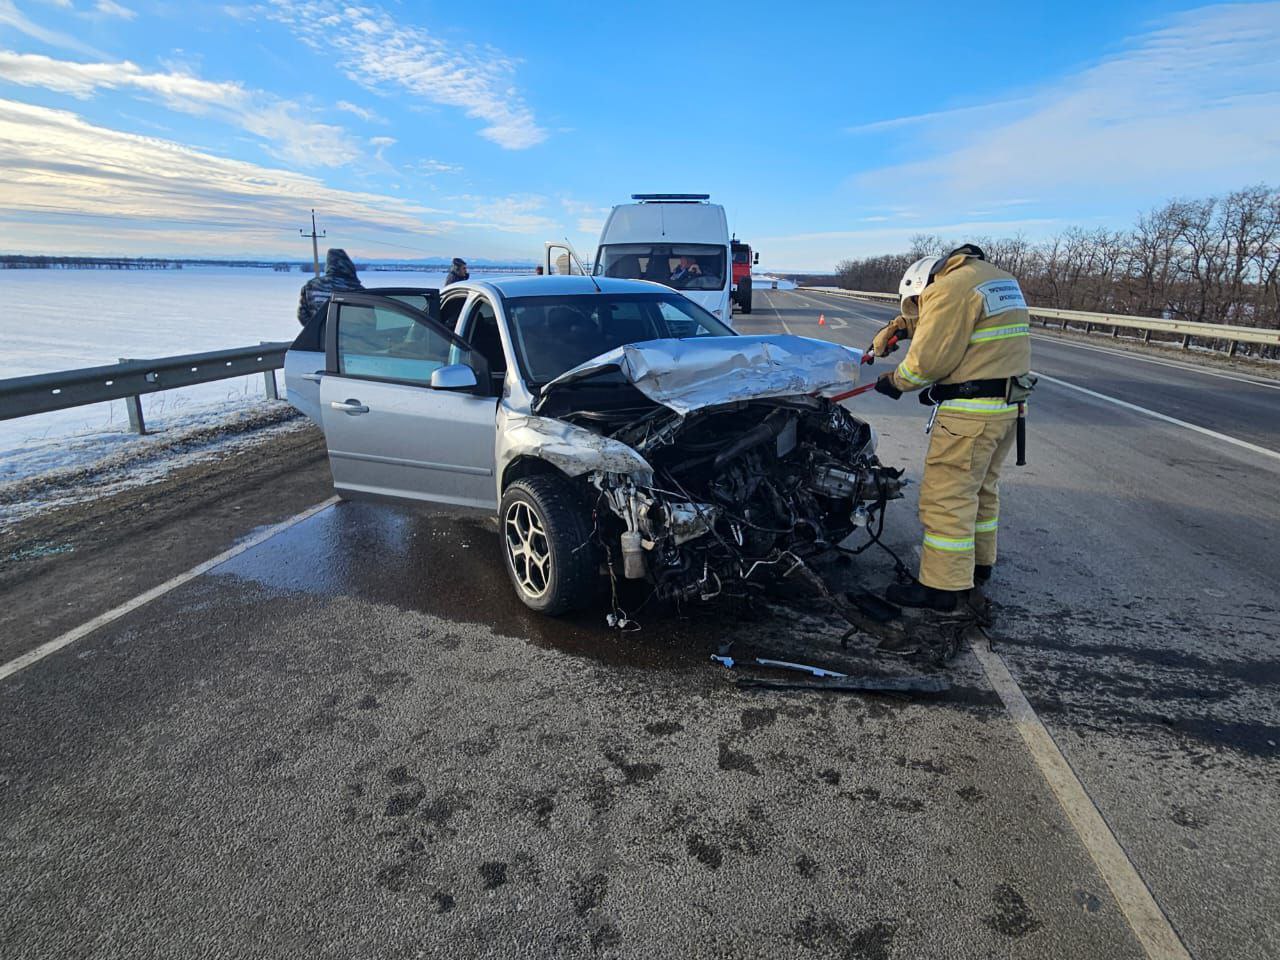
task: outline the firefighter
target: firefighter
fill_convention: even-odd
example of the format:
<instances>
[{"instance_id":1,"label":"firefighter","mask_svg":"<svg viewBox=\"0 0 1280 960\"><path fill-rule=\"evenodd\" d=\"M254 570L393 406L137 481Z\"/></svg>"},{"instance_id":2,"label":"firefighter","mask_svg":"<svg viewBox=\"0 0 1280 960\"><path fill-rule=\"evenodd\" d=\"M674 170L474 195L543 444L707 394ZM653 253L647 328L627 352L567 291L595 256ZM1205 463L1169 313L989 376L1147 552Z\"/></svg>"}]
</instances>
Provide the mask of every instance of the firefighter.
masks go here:
<instances>
[{"instance_id":1,"label":"firefighter","mask_svg":"<svg viewBox=\"0 0 1280 960\"><path fill-rule=\"evenodd\" d=\"M918 578L913 584L891 584L885 595L894 604L946 612L955 609L964 593L989 579L995 562L999 511L998 478L1003 462L1017 438L1019 463L1023 462L1025 400L1035 382L1030 375L1030 317L1017 279L987 262L981 248L967 243L941 258L923 258L910 265L900 284L901 314L877 334L870 350L881 358L896 349L893 338L911 340L905 359L876 381L876 391L898 400L904 392L920 390L920 403L935 407L929 424L930 439L919 496L919 514L924 533Z\"/></svg>"}]
</instances>

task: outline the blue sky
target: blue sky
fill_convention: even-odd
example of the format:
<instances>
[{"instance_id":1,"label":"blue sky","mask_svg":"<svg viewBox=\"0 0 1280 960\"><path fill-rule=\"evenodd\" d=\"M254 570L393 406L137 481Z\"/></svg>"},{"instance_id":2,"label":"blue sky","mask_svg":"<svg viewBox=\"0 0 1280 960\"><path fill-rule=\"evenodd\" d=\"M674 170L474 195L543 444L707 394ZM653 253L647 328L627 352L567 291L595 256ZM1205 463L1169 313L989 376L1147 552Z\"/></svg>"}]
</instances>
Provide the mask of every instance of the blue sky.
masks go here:
<instances>
[{"instance_id":1,"label":"blue sky","mask_svg":"<svg viewBox=\"0 0 1280 960\"><path fill-rule=\"evenodd\" d=\"M330 1L197 4L158 0L0 0L0 250L9 252L299 256L307 252L296 233L313 205L331 238L361 257L538 257L543 240L566 236L591 251L606 209L635 191L707 191L728 210L732 229L760 249L762 268L822 269L845 257L900 250L913 233L1046 235L1071 224L1119 227L1167 197L1207 195L1280 176L1280 4L1104 3L869 4L609 3L582 5L413 2L350 6Z\"/></svg>"}]
</instances>

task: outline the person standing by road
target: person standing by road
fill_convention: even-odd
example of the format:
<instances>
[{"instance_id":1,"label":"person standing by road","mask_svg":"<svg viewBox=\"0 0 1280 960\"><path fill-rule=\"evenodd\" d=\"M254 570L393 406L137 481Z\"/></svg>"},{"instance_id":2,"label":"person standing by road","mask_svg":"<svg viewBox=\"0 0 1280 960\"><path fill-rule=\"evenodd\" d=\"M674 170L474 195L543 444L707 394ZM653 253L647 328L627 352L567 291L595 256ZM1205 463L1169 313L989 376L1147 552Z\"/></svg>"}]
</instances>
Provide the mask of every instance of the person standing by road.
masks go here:
<instances>
[{"instance_id":1,"label":"person standing by road","mask_svg":"<svg viewBox=\"0 0 1280 960\"><path fill-rule=\"evenodd\" d=\"M297 318L301 326L305 327L318 310L326 309L333 292L364 290L354 264L344 249L332 248L327 251L324 273L307 281L301 290Z\"/></svg>"},{"instance_id":2,"label":"person standing by road","mask_svg":"<svg viewBox=\"0 0 1280 960\"><path fill-rule=\"evenodd\" d=\"M469 280L469 273L466 261L456 256L452 261L452 265L445 282L445 286L458 282Z\"/></svg>"},{"instance_id":3,"label":"person standing by road","mask_svg":"<svg viewBox=\"0 0 1280 960\"><path fill-rule=\"evenodd\" d=\"M896 400L909 391L921 390L920 402L935 407L928 430L931 434L919 496L919 516L925 532L917 581L891 585L884 596L900 606L922 607L944 612L954 610L964 592L989 580L996 557L1000 468L1017 438L1019 463L1024 462L1024 406L1035 379L1030 376L1030 317L1017 279L987 262L981 248L967 243L941 258L926 257L910 265L900 284L901 314L877 334L869 350L882 358L896 349L896 339L910 339L910 348L900 364L877 379L875 390Z\"/></svg>"}]
</instances>

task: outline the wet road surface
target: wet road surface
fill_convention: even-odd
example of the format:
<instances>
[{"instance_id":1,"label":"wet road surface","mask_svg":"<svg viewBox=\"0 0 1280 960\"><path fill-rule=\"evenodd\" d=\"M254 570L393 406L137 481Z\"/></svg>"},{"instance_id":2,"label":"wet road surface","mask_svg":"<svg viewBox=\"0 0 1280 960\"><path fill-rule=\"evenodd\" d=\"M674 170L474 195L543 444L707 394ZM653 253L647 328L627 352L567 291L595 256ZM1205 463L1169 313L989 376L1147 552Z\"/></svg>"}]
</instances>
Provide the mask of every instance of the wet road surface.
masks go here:
<instances>
[{"instance_id":1,"label":"wet road surface","mask_svg":"<svg viewBox=\"0 0 1280 960\"><path fill-rule=\"evenodd\" d=\"M531 618L515 605L486 525L435 521L388 508L340 503L5 682L9 710L0 723L0 889L13 956L147 955L476 956L1054 956L1139 955L1122 918L970 662L955 665L953 694L924 701L741 691L705 657L731 634L742 646L856 669L876 666L865 651L840 652L840 623L783 609L708 608L688 623L656 610L640 633L617 637L590 618L569 625Z\"/></svg>"},{"instance_id":2,"label":"wet road surface","mask_svg":"<svg viewBox=\"0 0 1280 960\"><path fill-rule=\"evenodd\" d=\"M745 691L707 657L723 643L856 672L913 670L838 644L843 625L811 605L715 603L679 614L624 597L642 630L621 636L602 627L604 606L565 622L530 615L509 591L493 526L340 502L0 684L0 897L6 957L122 956L1135 957L1142 953L1105 884L968 652L947 669L949 693L918 699ZM1029 466L1008 474L996 644L1195 957L1266 957L1277 953L1277 694L1274 469L1243 451L1068 393L1038 393ZM829 335L861 346L876 323L830 308L845 325L816 328L812 296L765 293L741 330ZM875 396L855 403L881 430L883 458L919 472L922 408ZM892 571L874 552L829 573L840 586L886 584ZM907 552L919 537L911 502L900 504L886 538ZM73 581L49 598L62 606L74 597ZM1230 485L1232 497L1208 497L1213 484Z\"/></svg>"}]
</instances>

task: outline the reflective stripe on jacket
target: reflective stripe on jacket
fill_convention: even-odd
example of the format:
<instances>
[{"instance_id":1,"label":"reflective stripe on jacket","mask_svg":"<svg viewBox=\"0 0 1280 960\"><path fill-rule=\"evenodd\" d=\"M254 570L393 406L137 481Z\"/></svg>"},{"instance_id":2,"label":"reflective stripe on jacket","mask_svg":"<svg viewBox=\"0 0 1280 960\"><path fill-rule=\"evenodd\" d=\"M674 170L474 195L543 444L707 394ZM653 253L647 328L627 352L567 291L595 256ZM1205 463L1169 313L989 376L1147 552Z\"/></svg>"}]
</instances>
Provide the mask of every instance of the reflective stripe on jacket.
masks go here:
<instances>
[{"instance_id":1,"label":"reflective stripe on jacket","mask_svg":"<svg viewBox=\"0 0 1280 960\"><path fill-rule=\"evenodd\" d=\"M958 383L973 380L999 379L1026 374L1030 367L1030 317L1016 278L967 252L953 253L919 297L919 316L914 322L909 352L894 371L894 384L905 392L920 389L935 383ZM984 418L1017 416L1017 407L996 398L945 400L940 410L960 416Z\"/></svg>"}]
</instances>

